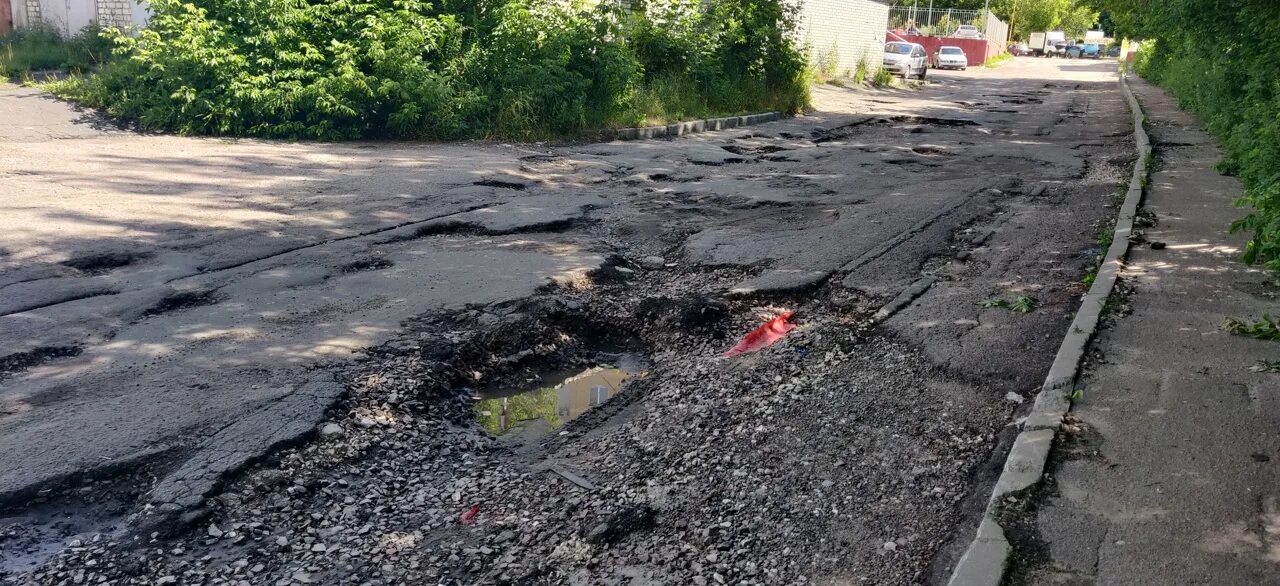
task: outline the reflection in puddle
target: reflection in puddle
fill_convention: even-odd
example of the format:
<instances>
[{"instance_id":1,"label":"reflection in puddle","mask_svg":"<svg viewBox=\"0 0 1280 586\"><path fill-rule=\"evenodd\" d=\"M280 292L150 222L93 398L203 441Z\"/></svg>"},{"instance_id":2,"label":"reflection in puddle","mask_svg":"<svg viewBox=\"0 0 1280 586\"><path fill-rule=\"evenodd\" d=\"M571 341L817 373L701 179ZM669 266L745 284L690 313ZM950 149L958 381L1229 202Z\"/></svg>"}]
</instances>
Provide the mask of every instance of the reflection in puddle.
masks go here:
<instances>
[{"instance_id":1,"label":"reflection in puddle","mask_svg":"<svg viewBox=\"0 0 1280 586\"><path fill-rule=\"evenodd\" d=\"M623 356L617 365L601 365L578 372L550 384L527 390L498 390L482 393L482 398L475 407L480 423L496 436L517 428L547 432L560 428L567 422L604 403L619 392L626 380L643 374L638 360Z\"/></svg>"}]
</instances>

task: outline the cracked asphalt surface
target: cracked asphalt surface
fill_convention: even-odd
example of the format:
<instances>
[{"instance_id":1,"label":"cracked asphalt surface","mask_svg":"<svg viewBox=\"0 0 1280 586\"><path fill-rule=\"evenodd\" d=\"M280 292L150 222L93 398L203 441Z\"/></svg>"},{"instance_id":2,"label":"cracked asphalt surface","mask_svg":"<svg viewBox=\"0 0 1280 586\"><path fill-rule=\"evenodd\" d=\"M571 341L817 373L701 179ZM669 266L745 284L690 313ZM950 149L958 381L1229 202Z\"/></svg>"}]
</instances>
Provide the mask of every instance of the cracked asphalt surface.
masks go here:
<instances>
[{"instance_id":1,"label":"cracked asphalt surface","mask_svg":"<svg viewBox=\"0 0 1280 586\"><path fill-rule=\"evenodd\" d=\"M936 74L918 90L815 89L815 113L773 123L670 140L571 145L297 144L137 135L117 130L24 89L0 90L19 115L0 126L0 175L10 187L0 218L0 439L0 529L0 576L46 584L85 575L85 561L115 554L78 546L48 561L73 534L122 540L123 519L227 519L252 541L286 539L267 561L219 568L159 556L112 578L142 583L181 574L187 582L343 581L542 582L688 583L704 580L769 583L926 582L945 575L958 533L1000 461L1003 432L1044 375L1083 287L1079 283L1099 251L1095 239L1132 161L1127 114L1110 63L1017 59L998 69ZM525 462L430 399L404 403L403 395L458 385L422 364L466 362L441 348L471 344L511 353L555 344L539 332L549 312L518 309L534 300L588 313L574 319L615 325L644 342L651 375L609 403L640 406L616 417L586 417L538 448L538 458L566 462L589 477L617 479L612 497L563 510L564 497L520 471ZM296 547L279 533L297 517L334 527L323 499L292 503L301 493L267 482L244 488L236 473L330 420L345 429L344 448L317 441L286 450L276 472L299 486L361 486L390 498L400 489L339 480L359 469L421 472L410 484L467 486L467 496L565 531L525 536L525 525L496 521L493 535L452 540L460 489L427 488L413 542L430 542L421 559L345 564L369 531L352 533L349 547ZM740 488L782 481L806 500L845 494L846 510L805 519L802 504L770 505L787 494L760 494L758 540L731 547L706 528L727 513L693 497L710 485L727 487L726 501L751 502ZM568 537L586 519L641 500L658 509L656 530L602 553ZM771 307L796 307L808 328L727 372L714 357ZM728 313L709 336L663 311L692 303ZM787 386L794 407L762 413L734 398ZM738 433L769 436L722 447L731 464L695 472L682 468ZM689 393L703 393L723 413L706 425L689 420ZM1025 315L982 305L986 299L1034 297L1036 310ZM50 507L84 516L111 508L100 523L55 525ZM685 544L668 557L636 559L645 542ZM482 560L500 539L523 546L500 565ZM475 457L506 473L496 479L453 465ZM653 492L635 488L676 471L693 476ZM805 555L806 530L824 539L820 558ZM753 433L745 423L762 416L782 427ZM226 483L259 496L222 498ZM872 315L907 290L891 316ZM822 389L808 405L796 389ZM809 450L809 460L768 456ZM779 513L806 529L781 529ZM84 503L84 493L120 495ZM867 389L855 401L837 391Z\"/></svg>"}]
</instances>

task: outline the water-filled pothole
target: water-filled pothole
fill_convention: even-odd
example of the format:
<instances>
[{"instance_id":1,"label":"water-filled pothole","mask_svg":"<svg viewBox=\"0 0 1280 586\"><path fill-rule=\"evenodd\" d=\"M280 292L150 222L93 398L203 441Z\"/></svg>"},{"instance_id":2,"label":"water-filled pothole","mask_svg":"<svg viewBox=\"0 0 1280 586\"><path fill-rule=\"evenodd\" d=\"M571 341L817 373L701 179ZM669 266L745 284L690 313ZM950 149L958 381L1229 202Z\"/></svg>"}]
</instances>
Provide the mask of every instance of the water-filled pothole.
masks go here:
<instances>
[{"instance_id":1,"label":"water-filled pothole","mask_svg":"<svg viewBox=\"0 0 1280 586\"><path fill-rule=\"evenodd\" d=\"M480 391L480 397L474 407L478 420L487 430L496 435L513 434L524 437L543 435L561 428L568 422L601 405L620 392L626 382L634 378L644 376L646 365L640 356L629 353L601 354L602 362L585 369L578 368L549 375L532 384L521 386L501 386Z\"/></svg>"}]
</instances>

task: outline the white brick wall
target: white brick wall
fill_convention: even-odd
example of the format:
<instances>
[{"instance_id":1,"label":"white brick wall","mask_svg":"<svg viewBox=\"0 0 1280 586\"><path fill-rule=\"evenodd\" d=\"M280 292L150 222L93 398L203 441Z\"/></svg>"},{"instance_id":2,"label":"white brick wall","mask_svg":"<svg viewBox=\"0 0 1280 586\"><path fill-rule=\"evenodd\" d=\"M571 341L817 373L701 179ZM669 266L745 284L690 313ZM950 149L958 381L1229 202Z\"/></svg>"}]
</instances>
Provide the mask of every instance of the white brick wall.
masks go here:
<instances>
[{"instance_id":1,"label":"white brick wall","mask_svg":"<svg viewBox=\"0 0 1280 586\"><path fill-rule=\"evenodd\" d=\"M865 55L869 71L874 72L882 61L883 47L888 21L888 5L874 0L802 0L797 33L800 45L808 47L812 62L816 65L821 58L833 55L838 59L837 74L842 75L855 69L860 59Z\"/></svg>"},{"instance_id":2,"label":"white brick wall","mask_svg":"<svg viewBox=\"0 0 1280 586\"><path fill-rule=\"evenodd\" d=\"M145 25L148 15L146 1L130 0L0 0L0 2L10 2L13 9L13 23L16 28L47 27L69 36L77 34L84 26L96 23L102 26L129 27L139 27Z\"/></svg>"}]
</instances>

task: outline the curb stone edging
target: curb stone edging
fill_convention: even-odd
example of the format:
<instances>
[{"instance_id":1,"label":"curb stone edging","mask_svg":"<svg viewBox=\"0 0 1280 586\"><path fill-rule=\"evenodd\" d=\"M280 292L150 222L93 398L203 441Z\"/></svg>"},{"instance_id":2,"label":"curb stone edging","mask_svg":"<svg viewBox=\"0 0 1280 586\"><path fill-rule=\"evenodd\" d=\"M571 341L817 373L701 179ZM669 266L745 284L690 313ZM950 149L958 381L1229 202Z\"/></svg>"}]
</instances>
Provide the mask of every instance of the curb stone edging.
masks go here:
<instances>
[{"instance_id":1,"label":"curb stone edging","mask_svg":"<svg viewBox=\"0 0 1280 586\"><path fill-rule=\"evenodd\" d=\"M1145 116L1126 80L1126 73L1120 72L1119 83L1133 116L1134 136L1138 157L1124 201L1116 220L1113 241L1098 269L1094 283L1082 299L1080 307L1060 347L1039 394L1010 451L973 539L953 570L947 586L1000 586L1012 547L996 517L1004 498L1036 485L1041 478L1054 437L1071 405L1069 395L1079 372L1079 367L1088 343L1095 332L1105 303L1111 293L1129 248L1129 241L1138 207L1143 197L1152 147L1144 127Z\"/></svg>"},{"instance_id":2,"label":"curb stone edging","mask_svg":"<svg viewBox=\"0 0 1280 586\"><path fill-rule=\"evenodd\" d=\"M781 112L774 111L764 113L718 118L714 118L672 123L662 126L627 128L618 129L612 132L614 138L620 140L635 140L683 136L687 134L728 129L774 121L783 117Z\"/></svg>"}]
</instances>

